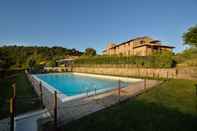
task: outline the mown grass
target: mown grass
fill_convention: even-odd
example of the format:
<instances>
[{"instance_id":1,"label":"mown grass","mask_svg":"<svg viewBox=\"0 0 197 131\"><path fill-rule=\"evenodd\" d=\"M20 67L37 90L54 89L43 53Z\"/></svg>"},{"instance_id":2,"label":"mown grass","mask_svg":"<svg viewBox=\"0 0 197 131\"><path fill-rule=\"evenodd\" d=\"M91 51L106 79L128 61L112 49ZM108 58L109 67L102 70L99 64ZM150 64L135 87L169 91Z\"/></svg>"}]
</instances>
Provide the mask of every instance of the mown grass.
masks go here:
<instances>
[{"instance_id":1,"label":"mown grass","mask_svg":"<svg viewBox=\"0 0 197 131\"><path fill-rule=\"evenodd\" d=\"M129 131L190 131L196 131L197 127L197 110L196 103L197 105L196 86L197 82L188 80L170 80L143 94L136 97L135 99L129 100L123 103L119 104L80 119L69 123L57 130L62 131L110 131L114 130Z\"/></svg>"},{"instance_id":2,"label":"mown grass","mask_svg":"<svg viewBox=\"0 0 197 131\"><path fill-rule=\"evenodd\" d=\"M33 89L32 85L31 84L26 77L24 73L25 72L19 72L21 73L12 74L12 76L7 78L0 81L0 119L7 117L9 117L9 100L12 94L12 90L11 86L15 81L16 83L16 114L25 113L25 112L41 108L39 99L30 99L32 98L36 98L37 96Z\"/></svg>"}]
</instances>

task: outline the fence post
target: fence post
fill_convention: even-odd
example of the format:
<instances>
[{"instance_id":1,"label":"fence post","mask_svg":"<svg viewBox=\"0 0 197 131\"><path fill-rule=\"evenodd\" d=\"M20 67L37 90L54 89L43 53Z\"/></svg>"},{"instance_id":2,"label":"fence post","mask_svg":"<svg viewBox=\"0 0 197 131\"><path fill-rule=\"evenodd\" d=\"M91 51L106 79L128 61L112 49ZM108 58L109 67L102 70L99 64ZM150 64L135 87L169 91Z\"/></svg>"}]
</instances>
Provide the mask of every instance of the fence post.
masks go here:
<instances>
[{"instance_id":1,"label":"fence post","mask_svg":"<svg viewBox=\"0 0 197 131\"><path fill-rule=\"evenodd\" d=\"M42 108L44 108L43 99L43 92L42 87L42 83L41 80L39 85L40 89L40 98L41 102L40 100Z\"/></svg>"},{"instance_id":2,"label":"fence post","mask_svg":"<svg viewBox=\"0 0 197 131\"><path fill-rule=\"evenodd\" d=\"M196 87L196 98L197 96L197 85Z\"/></svg>"},{"instance_id":3,"label":"fence post","mask_svg":"<svg viewBox=\"0 0 197 131\"><path fill-rule=\"evenodd\" d=\"M56 131L57 128L57 91L55 91L54 94L54 125Z\"/></svg>"},{"instance_id":4,"label":"fence post","mask_svg":"<svg viewBox=\"0 0 197 131\"><path fill-rule=\"evenodd\" d=\"M167 72L167 80L168 78L168 70Z\"/></svg>"},{"instance_id":5,"label":"fence post","mask_svg":"<svg viewBox=\"0 0 197 131\"><path fill-rule=\"evenodd\" d=\"M197 85L196 88L195 87L196 90L196 94L195 92L196 96L196 113L197 111Z\"/></svg>"},{"instance_id":6,"label":"fence post","mask_svg":"<svg viewBox=\"0 0 197 131\"><path fill-rule=\"evenodd\" d=\"M13 110L14 105L13 102L13 98L11 96L10 101L10 131L14 131L14 110L13 112L14 108Z\"/></svg>"},{"instance_id":7,"label":"fence post","mask_svg":"<svg viewBox=\"0 0 197 131\"><path fill-rule=\"evenodd\" d=\"M175 75L176 79L178 74L178 69L176 67L175 72L176 77Z\"/></svg>"},{"instance_id":8,"label":"fence post","mask_svg":"<svg viewBox=\"0 0 197 131\"><path fill-rule=\"evenodd\" d=\"M16 97L16 85L15 82L12 86L12 96L10 100L10 131L14 131L14 125L15 121L14 123L15 111L15 105L16 99L15 101Z\"/></svg>"},{"instance_id":9,"label":"fence post","mask_svg":"<svg viewBox=\"0 0 197 131\"><path fill-rule=\"evenodd\" d=\"M144 89L146 89L146 77L144 80Z\"/></svg>"},{"instance_id":10,"label":"fence post","mask_svg":"<svg viewBox=\"0 0 197 131\"><path fill-rule=\"evenodd\" d=\"M155 79L155 72L153 70L153 79Z\"/></svg>"},{"instance_id":11,"label":"fence post","mask_svg":"<svg viewBox=\"0 0 197 131\"><path fill-rule=\"evenodd\" d=\"M96 94L96 87L95 89L95 96Z\"/></svg>"},{"instance_id":12,"label":"fence post","mask_svg":"<svg viewBox=\"0 0 197 131\"><path fill-rule=\"evenodd\" d=\"M86 95L88 96L88 88L86 91Z\"/></svg>"},{"instance_id":13,"label":"fence post","mask_svg":"<svg viewBox=\"0 0 197 131\"><path fill-rule=\"evenodd\" d=\"M118 82L118 89L119 101L120 103L120 87L121 89L120 85L121 87L120 83L120 79Z\"/></svg>"}]
</instances>

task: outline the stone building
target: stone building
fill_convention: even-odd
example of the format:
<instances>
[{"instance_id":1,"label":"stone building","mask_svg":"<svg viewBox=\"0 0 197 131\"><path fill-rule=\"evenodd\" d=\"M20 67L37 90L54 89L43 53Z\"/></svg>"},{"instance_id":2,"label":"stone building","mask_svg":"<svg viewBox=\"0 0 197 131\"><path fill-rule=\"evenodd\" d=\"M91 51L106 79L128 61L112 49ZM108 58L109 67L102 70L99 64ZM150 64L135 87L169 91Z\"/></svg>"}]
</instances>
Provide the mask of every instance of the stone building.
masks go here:
<instances>
[{"instance_id":1,"label":"stone building","mask_svg":"<svg viewBox=\"0 0 197 131\"><path fill-rule=\"evenodd\" d=\"M155 40L149 37L145 36L143 37L138 37L116 45L117 44L112 43L108 44L107 48L103 51L103 54L110 55L120 55L129 56L133 55L138 56L146 56L150 55L154 52L159 52L170 51L174 48L173 46L163 45L159 40Z\"/></svg>"}]
</instances>

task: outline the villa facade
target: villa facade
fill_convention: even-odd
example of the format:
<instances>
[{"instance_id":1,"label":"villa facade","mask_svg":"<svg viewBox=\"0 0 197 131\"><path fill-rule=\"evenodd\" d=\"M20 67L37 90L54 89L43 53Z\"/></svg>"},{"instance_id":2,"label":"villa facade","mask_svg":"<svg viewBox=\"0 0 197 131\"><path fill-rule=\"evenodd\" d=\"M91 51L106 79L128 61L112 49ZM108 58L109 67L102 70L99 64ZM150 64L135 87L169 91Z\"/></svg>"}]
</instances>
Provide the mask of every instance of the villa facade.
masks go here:
<instances>
[{"instance_id":1,"label":"villa facade","mask_svg":"<svg viewBox=\"0 0 197 131\"><path fill-rule=\"evenodd\" d=\"M108 44L107 48L103 51L103 54L108 55L116 55L133 56L148 56L155 52L159 52L172 51L172 49L175 47L162 44L161 43L159 40L155 40L149 37L145 36L143 37L138 37L134 39L129 40L125 42L123 42L119 44L114 44L112 43Z\"/></svg>"}]
</instances>

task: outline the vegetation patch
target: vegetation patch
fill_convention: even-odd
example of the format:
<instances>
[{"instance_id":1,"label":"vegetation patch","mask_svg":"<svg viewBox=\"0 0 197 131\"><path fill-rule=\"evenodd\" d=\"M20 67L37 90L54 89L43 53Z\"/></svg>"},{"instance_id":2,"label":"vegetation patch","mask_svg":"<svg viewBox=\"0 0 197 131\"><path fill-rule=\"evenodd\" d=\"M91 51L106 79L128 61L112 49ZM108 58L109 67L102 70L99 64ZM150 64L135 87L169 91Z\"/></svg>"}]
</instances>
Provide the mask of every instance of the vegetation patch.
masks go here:
<instances>
[{"instance_id":1,"label":"vegetation patch","mask_svg":"<svg viewBox=\"0 0 197 131\"><path fill-rule=\"evenodd\" d=\"M128 64L132 66L133 67L141 67L158 68L167 68L174 67L176 63L173 58L173 54L169 52L164 52L166 53L155 53L151 56L118 56L116 55L112 56L102 55L102 56L80 57L80 58L75 60L74 63L77 66L81 65L79 66L88 65L89 63L89 66L97 64L117 64L115 65L124 64Z\"/></svg>"}]
</instances>

